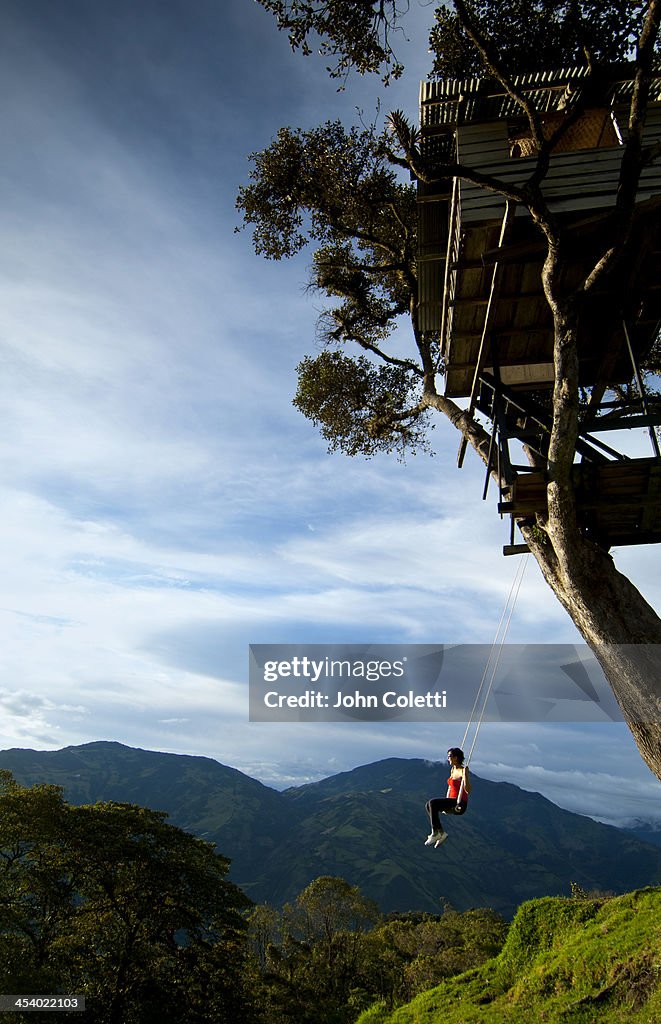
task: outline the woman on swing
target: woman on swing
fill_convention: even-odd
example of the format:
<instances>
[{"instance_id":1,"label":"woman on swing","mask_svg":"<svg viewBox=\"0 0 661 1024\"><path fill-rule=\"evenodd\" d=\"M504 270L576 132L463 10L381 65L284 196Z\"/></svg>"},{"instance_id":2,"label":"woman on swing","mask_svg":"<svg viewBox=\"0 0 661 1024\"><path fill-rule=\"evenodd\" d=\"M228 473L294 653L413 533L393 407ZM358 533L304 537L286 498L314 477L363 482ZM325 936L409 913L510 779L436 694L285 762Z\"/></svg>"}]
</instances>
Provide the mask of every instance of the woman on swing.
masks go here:
<instances>
[{"instance_id":1,"label":"woman on swing","mask_svg":"<svg viewBox=\"0 0 661 1024\"><path fill-rule=\"evenodd\" d=\"M471 790L468 766L464 766L464 752L459 748L449 748L447 756L450 767L450 775L448 779L448 788L446 798L431 798L425 806L430 819L431 833L425 841L425 845L439 847L448 837L440 822L440 813L464 814L467 808L468 796Z\"/></svg>"}]
</instances>

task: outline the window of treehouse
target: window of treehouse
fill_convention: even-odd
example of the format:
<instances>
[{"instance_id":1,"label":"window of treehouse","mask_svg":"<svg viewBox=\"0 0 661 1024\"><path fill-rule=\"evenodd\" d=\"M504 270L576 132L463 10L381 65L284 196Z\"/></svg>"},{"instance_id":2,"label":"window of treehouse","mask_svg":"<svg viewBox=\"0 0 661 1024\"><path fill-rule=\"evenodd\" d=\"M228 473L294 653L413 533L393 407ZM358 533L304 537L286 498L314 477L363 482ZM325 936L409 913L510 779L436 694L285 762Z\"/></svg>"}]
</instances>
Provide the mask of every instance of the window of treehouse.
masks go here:
<instances>
[{"instance_id":1,"label":"window of treehouse","mask_svg":"<svg viewBox=\"0 0 661 1024\"><path fill-rule=\"evenodd\" d=\"M553 152L567 152L617 146L622 144L622 135L614 111L608 108L594 108L584 112L571 124L555 146ZM508 129L509 149L510 157L515 158L531 157L536 155L538 150L531 136L530 127L521 119L509 123ZM548 140L567 117L563 111L542 115L543 135Z\"/></svg>"}]
</instances>

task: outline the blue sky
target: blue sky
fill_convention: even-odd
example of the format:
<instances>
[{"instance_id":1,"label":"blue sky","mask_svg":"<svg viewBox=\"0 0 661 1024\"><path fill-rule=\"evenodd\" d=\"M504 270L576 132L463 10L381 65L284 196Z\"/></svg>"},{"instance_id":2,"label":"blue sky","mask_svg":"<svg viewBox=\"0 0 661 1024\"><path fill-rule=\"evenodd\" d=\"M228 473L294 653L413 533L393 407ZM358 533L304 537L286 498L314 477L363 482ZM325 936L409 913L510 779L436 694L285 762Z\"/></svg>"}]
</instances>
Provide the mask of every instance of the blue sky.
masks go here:
<instances>
[{"instance_id":1,"label":"blue sky","mask_svg":"<svg viewBox=\"0 0 661 1024\"><path fill-rule=\"evenodd\" d=\"M336 115L349 123L375 115L378 82L352 79L343 93L323 73L323 61L292 55L267 14L252 0L120 0L109 6L77 0L3 0L0 40L0 119L2 123L0 293L2 516L0 747L56 748L103 738L146 748L210 756L274 785L303 782L388 756L438 758L460 738L431 723L250 724L247 719L248 643L490 643L517 566L501 554L509 529L495 512L495 497L481 503L482 472L475 459L456 470L457 439L449 425L437 423L434 458L354 460L326 453L326 445L291 405L296 363L313 348L317 302L303 290L309 253L283 265L254 257L248 233L236 234L235 194L248 175L248 153L264 148L281 125L310 127ZM644 766L625 727L616 724L552 725L485 725L472 763L477 773L538 790L564 806L611 821L659 817L661 786ZM576 631L530 564L508 638L522 644L576 642ZM410 73L385 94L380 115L396 105L416 114L418 78L425 73L428 7L413 5L408 37L399 45ZM658 608L661 595L656 548L616 551L616 560Z\"/></svg>"}]
</instances>

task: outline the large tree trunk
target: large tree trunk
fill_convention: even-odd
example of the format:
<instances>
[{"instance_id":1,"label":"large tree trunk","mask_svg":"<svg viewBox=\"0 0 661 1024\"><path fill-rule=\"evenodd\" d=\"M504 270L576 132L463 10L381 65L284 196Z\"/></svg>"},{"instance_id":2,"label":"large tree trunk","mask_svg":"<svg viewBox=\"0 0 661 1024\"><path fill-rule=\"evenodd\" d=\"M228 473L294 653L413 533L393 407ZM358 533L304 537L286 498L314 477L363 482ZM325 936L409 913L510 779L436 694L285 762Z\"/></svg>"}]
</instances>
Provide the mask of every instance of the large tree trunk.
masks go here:
<instances>
[{"instance_id":1,"label":"large tree trunk","mask_svg":"<svg viewBox=\"0 0 661 1024\"><path fill-rule=\"evenodd\" d=\"M618 571L609 553L587 538L577 523L571 471L574 457L577 413L577 389L573 392L564 373L571 377L574 358L576 321L561 311L558 335L560 339L558 365L559 384L556 391L554 435L547 465L548 516L537 515L537 522L521 521L519 528L546 581L571 618L601 666L644 760L655 775L661 780L661 619L630 580ZM425 398L428 405L445 415L463 435L485 464L488 460L489 435L470 415L451 400L438 394L432 381L428 379Z\"/></svg>"},{"instance_id":2,"label":"large tree trunk","mask_svg":"<svg viewBox=\"0 0 661 1024\"><path fill-rule=\"evenodd\" d=\"M628 578L617 570L610 555L586 537L578 522L572 472L578 433L578 349L581 306L575 295L566 300L559 300L555 294L554 279L560 252L550 244L544 275L545 290L554 316L555 338L554 348L555 378L553 398L553 422L547 461L547 516L538 516L535 526L522 524L521 530L549 585L565 608L602 667L643 758L655 775L661 780L661 619Z\"/></svg>"},{"instance_id":3,"label":"large tree trunk","mask_svg":"<svg viewBox=\"0 0 661 1024\"><path fill-rule=\"evenodd\" d=\"M566 551L556 552L552 544L540 530L530 525L522 525L521 531L540 567L546 581L558 598L598 660L611 687L643 758L654 774L661 779L661 619L628 578L617 570L610 555L579 534L574 537L569 558Z\"/></svg>"}]
</instances>

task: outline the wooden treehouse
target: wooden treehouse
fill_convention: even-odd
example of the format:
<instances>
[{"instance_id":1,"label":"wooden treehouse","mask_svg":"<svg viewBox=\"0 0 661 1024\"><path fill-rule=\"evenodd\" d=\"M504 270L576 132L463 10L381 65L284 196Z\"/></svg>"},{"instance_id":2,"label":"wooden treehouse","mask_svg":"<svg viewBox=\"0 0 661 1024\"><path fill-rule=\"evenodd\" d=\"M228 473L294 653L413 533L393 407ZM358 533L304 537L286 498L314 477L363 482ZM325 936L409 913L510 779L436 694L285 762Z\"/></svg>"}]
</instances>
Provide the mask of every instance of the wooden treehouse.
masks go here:
<instances>
[{"instance_id":1,"label":"wooden treehouse","mask_svg":"<svg viewBox=\"0 0 661 1024\"><path fill-rule=\"evenodd\" d=\"M454 179L437 186L419 184L419 255L420 319L422 331L438 337L445 370L445 393L490 420L493 438L484 496L492 467L497 467L502 481L499 511L511 515L511 536L505 554L527 550L515 542L514 525L546 511L545 473L516 462L523 443L545 460L551 423L550 398L553 376L553 324L540 280L546 245L526 208L464 180ZM658 338L661 316L661 160L642 171L629 256L619 270L620 290L605 289L592 297L582 316L579 337L580 382L586 393L574 466L581 528L603 547L661 542L661 455L655 429L661 422L661 409L647 399L639 367ZM582 281L600 253L615 201L633 83L625 74L602 89L598 99L581 94L589 85L583 68L521 76L516 82L540 111L545 137L550 137L569 104L581 102L582 110L552 153L543 191L552 213L564 224L570 244L570 257L564 261L563 282L568 288ZM493 79L421 83L421 143L425 157L460 164L502 180L523 185L536 164L535 148L522 110ZM651 457L629 457L618 449L615 432L637 427L648 429L652 446ZM661 140L661 77L653 82L644 140L646 147ZM463 461L465 441L460 448L459 463Z\"/></svg>"}]
</instances>

